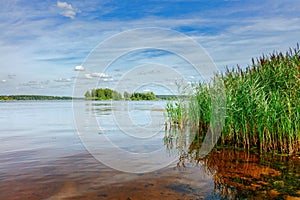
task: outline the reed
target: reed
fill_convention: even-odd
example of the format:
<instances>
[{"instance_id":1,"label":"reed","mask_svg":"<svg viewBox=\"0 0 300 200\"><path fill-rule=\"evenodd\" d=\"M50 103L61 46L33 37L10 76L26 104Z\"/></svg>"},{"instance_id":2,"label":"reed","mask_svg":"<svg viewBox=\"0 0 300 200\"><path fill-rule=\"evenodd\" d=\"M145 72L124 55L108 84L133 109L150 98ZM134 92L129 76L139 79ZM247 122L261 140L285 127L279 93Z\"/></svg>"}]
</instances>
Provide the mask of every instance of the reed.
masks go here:
<instances>
[{"instance_id":1,"label":"reed","mask_svg":"<svg viewBox=\"0 0 300 200\"><path fill-rule=\"evenodd\" d=\"M284 54L280 52L275 52L269 55L264 55L256 59L252 59L252 65L244 69L238 66L232 69L227 68L223 74L213 78L220 80L224 83L226 96L226 116L221 138L218 142L218 145L230 145L247 149L258 148L261 152L268 151L279 153L295 154L300 152L300 52L298 44L296 49L291 49ZM212 100L211 89L214 88L214 84L202 83L193 86L194 92L187 101L184 107L182 102L170 102L167 106L167 112L170 124L180 124L180 126L188 126L192 129L198 128L200 134L206 134L206 130L210 128L212 113Z\"/></svg>"}]
</instances>

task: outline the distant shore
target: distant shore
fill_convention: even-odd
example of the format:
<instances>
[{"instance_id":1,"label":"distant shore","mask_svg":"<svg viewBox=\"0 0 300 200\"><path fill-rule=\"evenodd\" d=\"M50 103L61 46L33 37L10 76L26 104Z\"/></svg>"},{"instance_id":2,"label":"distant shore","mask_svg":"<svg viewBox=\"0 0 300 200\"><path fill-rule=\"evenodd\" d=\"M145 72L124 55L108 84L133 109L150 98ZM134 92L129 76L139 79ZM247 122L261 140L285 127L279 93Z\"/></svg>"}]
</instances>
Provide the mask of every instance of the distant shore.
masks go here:
<instances>
[{"instance_id":1,"label":"distant shore","mask_svg":"<svg viewBox=\"0 0 300 200\"><path fill-rule=\"evenodd\" d=\"M94 100L99 101L99 99L85 99L84 97L80 98L81 97L60 96L56 96L38 95L0 95L0 101L26 101L26 100L30 101L34 100L32 101L54 100ZM175 100L179 98L183 98L183 96L177 95L156 95L156 100ZM122 99L120 100L124 100L125 99ZM128 99L127 99L126 100L130 100Z\"/></svg>"},{"instance_id":2,"label":"distant shore","mask_svg":"<svg viewBox=\"0 0 300 200\"><path fill-rule=\"evenodd\" d=\"M36 95L8 95L4 96L0 96L0 101L9 101L26 100L65 100L82 99L80 98L76 98L65 96L54 96Z\"/></svg>"}]
</instances>

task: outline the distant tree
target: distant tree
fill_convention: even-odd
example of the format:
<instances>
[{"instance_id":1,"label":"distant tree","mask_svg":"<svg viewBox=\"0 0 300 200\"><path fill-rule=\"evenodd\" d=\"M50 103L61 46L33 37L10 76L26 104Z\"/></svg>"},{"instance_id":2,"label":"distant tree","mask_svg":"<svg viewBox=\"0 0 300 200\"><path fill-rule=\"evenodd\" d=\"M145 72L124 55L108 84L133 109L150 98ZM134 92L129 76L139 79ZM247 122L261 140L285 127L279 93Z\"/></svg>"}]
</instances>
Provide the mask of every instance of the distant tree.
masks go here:
<instances>
[{"instance_id":1,"label":"distant tree","mask_svg":"<svg viewBox=\"0 0 300 200\"><path fill-rule=\"evenodd\" d=\"M103 100L118 100L122 99L122 95L116 91L112 90L108 88L100 88L96 89L92 89L90 93L90 91L87 91L85 94L86 99ZM90 98L89 96L90 94Z\"/></svg>"},{"instance_id":2,"label":"distant tree","mask_svg":"<svg viewBox=\"0 0 300 200\"><path fill-rule=\"evenodd\" d=\"M91 93L91 97L94 98L96 98L97 97L97 93L96 89L92 89Z\"/></svg>"},{"instance_id":3,"label":"distant tree","mask_svg":"<svg viewBox=\"0 0 300 200\"><path fill-rule=\"evenodd\" d=\"M85 98L88 99L92 98L91 97L91 92L89 91L88 90L85 94Z\"/></svg>"},{"instance_id":4,"label":"distant tree","mask_svg":"<svg viewBox=\"0 0 300 200\"><path fill-rule=\"evenodd\" d=\"M124 99L130 99L130 95L131 97L130 92L129 94L126 90L123 95Z\"/></svg>"},{"instance_id":5,"label":"distant tree","mask_svg":"<svg viewBox=\"0 0 300 200\"><path fill-rule=\"evenodd\" d=\"M100 88L101 89L96 89L96 98L100 100L107 100L108 99L106 94L105 93L104 89Z\"/></svg>"},{"instance_id":6,"label":"distant tree","mask_svg":"<svg viewBox=\"0 0 300 200\"><path fill-rule=\"evenodd\" d=\"M134 93L130 96L131 101L132 100L155 100L156 98L156 96L153 92L143 93L136 92Z\"/></svg>"},{"instance_id":7,"label":"distant tree","mask_svg":"<svg viewBox=\"0 0 300 200\"><path fill-rule=\"evenodd\" d=\"M35 95L12 95L8 96L0 96L0 100L72 100L72 97L56 96L51 96Z\"/></svg>"},{"instance_id":8,"label":"distant tree","mask_svg":"<svg viewBox=\"0 0 300 200\"><path fill-rule=\"evenodd\" d=\"M96 89L93 89L85 93L85 97L86 99L103 100L120 100L122 99L122 95L118 92L114 90L107 88L100 88ZM125 91L123 95L124 98L130 100L154 100L156 99L156 95L152 92L144 93L136 92L132 94L129 94L129 93Z\"/></svg>"}]
</instances>

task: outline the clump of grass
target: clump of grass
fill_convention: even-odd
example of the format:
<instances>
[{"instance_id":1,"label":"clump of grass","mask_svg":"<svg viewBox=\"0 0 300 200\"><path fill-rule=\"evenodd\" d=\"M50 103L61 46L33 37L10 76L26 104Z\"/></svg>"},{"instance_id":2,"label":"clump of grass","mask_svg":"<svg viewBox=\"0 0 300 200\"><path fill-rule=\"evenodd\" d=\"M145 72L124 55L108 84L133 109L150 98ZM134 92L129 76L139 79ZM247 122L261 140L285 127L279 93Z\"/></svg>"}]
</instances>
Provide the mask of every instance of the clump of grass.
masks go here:
<instances>
[{"instance_id":1,"label":"clump of grass","mask_svg":"<svg viewBox=\"0 0 300 200\"><path fill-rule=\"evenodd\" d=\"M300 152L300 52L298 44L296 49L291 49L284 54L280 52L262 56L256 60L252 59L252 65L243 70L238 66L230 70L227 68L225 73L214 78L222 81L225 87L226 99L226 116L221 138L218 143L220 145L230 145L247 149L257 147L261 152L266 151L291 154ZM206 134L206 130L210 128L212 115L212 100L211 89L214 88L214 84L200 83L194 87L195 94L191 95L188 101L188 106L183 107L181 103L173 104L168 104L167 112L171 122L175 122L182 125L189 125L193 129L198 128L200 134ZM183 118L185 122L181 121Z\"/></svg>"}]
</instances>

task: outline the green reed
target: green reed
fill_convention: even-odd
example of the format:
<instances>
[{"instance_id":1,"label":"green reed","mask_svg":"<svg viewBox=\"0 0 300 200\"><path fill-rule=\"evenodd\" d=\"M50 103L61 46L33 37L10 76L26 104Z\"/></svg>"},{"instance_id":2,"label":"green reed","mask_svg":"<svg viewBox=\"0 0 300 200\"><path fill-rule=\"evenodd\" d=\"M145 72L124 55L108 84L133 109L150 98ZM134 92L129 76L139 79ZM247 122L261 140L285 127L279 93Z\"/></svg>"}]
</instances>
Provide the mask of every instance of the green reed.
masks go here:
<instances>
[{"instance_id":1,"label":"green reed","mask_svg":"<svg viewBox=\"0 0 300 200\"><path fill-rule=\"evenodd\" d=\"M256 60L252 59L252 65L244 69L238 67L231 69L227 68L225 73L215 76L213 80L221 80L224 84L226 96L226 108L225 122L222 131L221 139L218 142L219 145L230 145L247 149L258 148L261 152L268 151L279 153L287 153L291 154L300 152L300 52L298 44L296 49L291 49L284 54L280 52L262 56ZM212 126L211 122L212 118L212 103L214 96L211 91L216 87L214 83L200 83L193 86L194 92L184 104L182 101L168 103L166 111L171 125L178 125L179 128L189 125L192 129L198 128L199 134L204 133Z\"/></svg>"}]
</instances>

